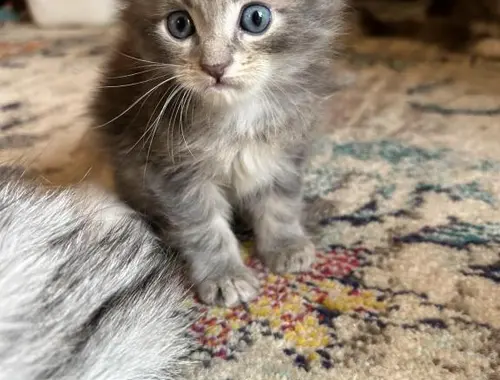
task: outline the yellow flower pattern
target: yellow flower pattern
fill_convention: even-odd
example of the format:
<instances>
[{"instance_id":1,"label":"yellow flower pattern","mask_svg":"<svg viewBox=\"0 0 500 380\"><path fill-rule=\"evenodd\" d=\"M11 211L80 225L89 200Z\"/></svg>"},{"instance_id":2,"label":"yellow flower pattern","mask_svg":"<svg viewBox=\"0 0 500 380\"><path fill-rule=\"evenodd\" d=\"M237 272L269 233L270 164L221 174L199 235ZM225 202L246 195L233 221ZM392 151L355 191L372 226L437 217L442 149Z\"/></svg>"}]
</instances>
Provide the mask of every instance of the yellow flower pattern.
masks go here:
<instances>
[{"instance_id":1,"label":"yellow flower pattern","mask_svg":"<svg viewBox=\"0 0 500 380\"><path fill-rule=\"evenodd\" d=\"M341 281L358 267L368 252L362 248L349 250L337 247L325 252L318 252L316 262L311 271L303 274L278 276L271 273L258 261L249 257L246 248L242 254L248 264L258 272L263 285L260 297L247 305L233 309L199 306L203 316L193 324L192 329L200 344L199 352L206 360L215 357L228 360L234 359L241 347L252 342L253 333L282 340L285 344L284 354L293 357L296 364L301 367L309 367L315 363L329 369L333 365L328 351L336 344L333 320L343 313L378 313L384 310L386 306L373 291L360 289L352 284L345 284Z\"/></svg>"}]
</instances>

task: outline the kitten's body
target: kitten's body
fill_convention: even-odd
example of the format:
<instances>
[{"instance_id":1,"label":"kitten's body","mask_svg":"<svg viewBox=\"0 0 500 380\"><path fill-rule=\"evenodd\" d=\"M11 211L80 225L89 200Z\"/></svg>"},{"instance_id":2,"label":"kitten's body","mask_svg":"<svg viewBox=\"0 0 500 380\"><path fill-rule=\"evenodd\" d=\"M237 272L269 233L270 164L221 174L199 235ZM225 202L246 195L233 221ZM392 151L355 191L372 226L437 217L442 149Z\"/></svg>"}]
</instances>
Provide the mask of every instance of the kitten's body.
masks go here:
<instances>
[{"instance_id":1,"label":"kitten's body","mask_svg":"<svg viewBox=\"0 0 500 380\"><path fill-rule=\"evenodd\" d=\"M230 0L158 0L140 1L128 0L122 16L125 27L119 44L105 70L102 89L98 92L93 108L103 144L113 157L118 190L124 200L147 217L167 243L180 250L191 264L191 276L203 301L230 306L254 298L259 285L254 275L242 264L236 239L230 228L232 211L246 212L256 234L257 252L270 268L278 272L306 270L314 259L314 249L300 222L302 175L307 156L309 133L321 108L320 99L331 91L331 45L337 33L341 0L270 0L267 5L271 9L273 20L265 34L249 36L236 26L246 2ZM196 27L196 35L180 41L170 36L164 21L171 13L180 10L188 13ZM219 67L222 61L226 68L221 84L203 72L203 67Z\"/></svg>"},{"instance_id":2,"label":"kitten's body","mask_svg":"<svg viewBox=\"0 0 500 380\"><path fill-rule=\"evenodd\" d=\"M94 189L76 189L48 191L37 185L20 180L20 172L0 167L0 380L53 380L62 379L97 380L167 380L178 379L188 350L188 341L184 336L188 324L186 309L180 304L184 291L171 259L167 258L148 229L129 209Z\"/></svg>"}]
</instances>

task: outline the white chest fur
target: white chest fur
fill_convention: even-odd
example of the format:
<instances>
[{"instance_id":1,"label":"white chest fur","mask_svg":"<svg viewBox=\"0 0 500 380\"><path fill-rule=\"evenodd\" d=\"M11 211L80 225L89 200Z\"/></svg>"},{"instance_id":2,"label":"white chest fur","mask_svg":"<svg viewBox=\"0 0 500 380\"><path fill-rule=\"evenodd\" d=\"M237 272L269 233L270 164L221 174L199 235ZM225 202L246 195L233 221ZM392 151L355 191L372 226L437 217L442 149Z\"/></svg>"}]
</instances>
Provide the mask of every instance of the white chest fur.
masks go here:
<instances>
[{"instance_id":1,"label":"white chest fur","mask_svg":"<svg viewBox=\"0 0 500 380\"><path fill-rule=\"evenodd\" d=\"M259 188L269 184L287 167L280 150L267 144L260 142L252 142L239 147L236 149L224 149L218 156L218 163L223 182L229 185L238 196L244 196L254 191Z\"/></svg>"},{"instance_id":2,"label":"white chest fur","mask_svg":"<svg viewBox=\"0 0 500 380\"><path fill-rule=\"evenodd\" d=\"M257 136L262 129L273 128L275 123L279 121L278 112L271 117L258 99L254 98L250 101L235 108L224 118L218 127L240 137L237 146L225 145L217 154L219 163L223 169L224 182L229 183L238 196L243 196L252 192L258 188L269 184L281 173L286 169L287 162L284 158L282 150L278 147L259 140Z\"/></svg>"},{"instance_id":3,"label":"white chest fur","mask_svg":"<svg viewBox=\"0 0 500 380\"><path fill-rule=\"evenodd\" d=\"M230 167L230 179L233 187L237 194L241 196L249 193L260 187L264 186L272 182L278 173L284 169L284 163L282 158L277 149L263 143L254 143L246 146L235 155Z\"/></svg>"}]
</instances>

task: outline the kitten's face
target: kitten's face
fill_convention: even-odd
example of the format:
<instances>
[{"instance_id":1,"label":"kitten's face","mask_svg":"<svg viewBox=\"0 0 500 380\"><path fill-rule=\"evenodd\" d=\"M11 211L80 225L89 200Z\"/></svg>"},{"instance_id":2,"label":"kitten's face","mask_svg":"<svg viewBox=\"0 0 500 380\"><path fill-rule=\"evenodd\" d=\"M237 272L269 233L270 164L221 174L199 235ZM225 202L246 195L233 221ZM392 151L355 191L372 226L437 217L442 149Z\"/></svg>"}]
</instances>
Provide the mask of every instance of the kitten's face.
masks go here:
<instances>
[{"instance_id":1,"label":"kitten's face","mask_svg":"<svg viewBox=\"0 0 500 380\"><path fill-rule=\"evenodd\" d=\"M237 102L251 96L265 95L270 87L283 88L279 85L288 81L321 50L328 49L330 38L335 32L336 21L340 0L267 0L262 1L240 0L128 0L130 5L125 14L139 39L138 45L142 58L170 65L168 68L177 83L184 88L196 92L203 98L225 103Z\"/></svg>"}]
</instances>

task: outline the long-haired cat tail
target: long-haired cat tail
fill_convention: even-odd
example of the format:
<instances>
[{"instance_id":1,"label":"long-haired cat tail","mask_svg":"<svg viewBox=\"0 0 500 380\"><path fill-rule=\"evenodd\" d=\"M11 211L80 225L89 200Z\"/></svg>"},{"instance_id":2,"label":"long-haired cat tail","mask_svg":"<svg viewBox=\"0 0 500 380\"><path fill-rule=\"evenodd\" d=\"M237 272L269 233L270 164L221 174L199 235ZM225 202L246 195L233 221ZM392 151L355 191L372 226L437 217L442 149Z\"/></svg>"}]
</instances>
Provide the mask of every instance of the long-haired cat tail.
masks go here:
<instances>
[{"instance_id":1,"label":"long-haired cat tail","mask_svg":"<svg viewBox=\"0 0 500 380\"><path fill-rule=\"evenodd\" d=\"M191 342L185 337L189 312L182 303L185 292L176 266L160 247L146 225L128 208L94 188L48 190L35 183L22 179L22 170L0 166L0 380L69 380L167 380L180 379Z\"/></svg>"},{"instance_id":2,"label":"long-haired cat tail","mask_svg":"<svg viewBox=\"0 0 500 380\"><path fill-rule=\"evenodd\" d=\"M234 212L241 212L252 225L256 238L256 253L269 268L278 273L306 271L314 261L316 251L301 223L303 169L307 162L310 134L322 112L322 101L335 87L332 65L333 49L341 25L343 0L122 0L122 31L104 71L92 108L95 119L95 130L113 161L117 189L122 199L146 217L166 244L178 250L189 263L191 280L205 303L232 306L252 300L258 293L259 283L254 273L242 263L236 237L230 227Z\"/></svg>"}]
</instances>

